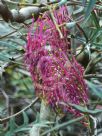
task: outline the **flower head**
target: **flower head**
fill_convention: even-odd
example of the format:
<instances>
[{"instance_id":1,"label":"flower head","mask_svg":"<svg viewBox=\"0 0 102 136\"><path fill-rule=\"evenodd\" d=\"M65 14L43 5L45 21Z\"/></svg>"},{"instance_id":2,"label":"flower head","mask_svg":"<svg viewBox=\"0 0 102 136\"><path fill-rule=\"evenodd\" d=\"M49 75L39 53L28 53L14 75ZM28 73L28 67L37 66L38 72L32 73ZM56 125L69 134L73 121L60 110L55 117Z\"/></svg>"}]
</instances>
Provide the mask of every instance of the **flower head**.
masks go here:
<instances>
[{"instance_id":1,"label":"flower head","mask_svg":"<svg viewBox=\"0 0 102 136\"><path fill-rule=\"evenodd\" d=\"M26 47L25 60L27 64L33 80L36 91L36 94L47 102L54 110L58 112L59 111L64 113L69 111L70 112L78 116L80 113L71 107L69 106L65 106L61 105L61 102L67 103L71 103L80 105L81 104L85 104L88 100L87 91L87 87L83 78L83 73L84 69L83 68L76 60L71 54L69 51L70 47L70 41L67 37L69 33L69 31L62 24L69 21L69 15L66 7L62 5L59 9L54 11L54 16L58 25L60 26L60 30L64 37L65 38L61 39L55 25L48 12L41 17L38 18L37 22L37 26L35 30L33 36L31 31L29 31L28 36L28 41ZM32 26L31 29L32 31Z\"/></svg>"}]
</instances>

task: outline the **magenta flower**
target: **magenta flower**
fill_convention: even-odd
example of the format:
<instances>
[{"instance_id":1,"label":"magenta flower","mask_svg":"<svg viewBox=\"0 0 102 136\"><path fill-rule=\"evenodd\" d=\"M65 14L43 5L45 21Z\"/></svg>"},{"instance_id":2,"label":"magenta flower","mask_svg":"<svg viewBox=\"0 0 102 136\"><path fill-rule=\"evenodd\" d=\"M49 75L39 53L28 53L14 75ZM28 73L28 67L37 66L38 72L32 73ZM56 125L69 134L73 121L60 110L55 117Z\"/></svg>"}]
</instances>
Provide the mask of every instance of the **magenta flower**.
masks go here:
<instances>
[{"instance_id":1,"label":"magenta flower","mask_svg":"<svg viewBox=\"0 0 102 136\"><path fill-rule=\"evenodd\" d=\"M69 50L70 50L70 41L67 37L69 33L69 32L65 27L63 24L60 28L60 30L64 37L65 38L61 39L53 21L49 15L49 13L48 12L43 15L43 16L38 18L37 22L37 26L36 31L35 29L32 36L32 34L33 28L31 27L27 37L28 39L25 51L26 51L25 56L25 61L28 66L30 72L33 80L34 81L34 85L36 92L37 95L43 99L57 112L66 113L66 112L70 112L79 117L80 113L80 112L76 111L76 110L69 106L67 106L61 105L61 102L68 103L79 104L77 105L85 104L88 100L87 91L87 87L83 78L83 73L84 69L83 68L76 60L71 54ZM59 9L54 11L54 16L56 19L57 24L60 25L66 22L69 22L69 15L66 7L62 5Z\"/></svg>"}]
</instances>

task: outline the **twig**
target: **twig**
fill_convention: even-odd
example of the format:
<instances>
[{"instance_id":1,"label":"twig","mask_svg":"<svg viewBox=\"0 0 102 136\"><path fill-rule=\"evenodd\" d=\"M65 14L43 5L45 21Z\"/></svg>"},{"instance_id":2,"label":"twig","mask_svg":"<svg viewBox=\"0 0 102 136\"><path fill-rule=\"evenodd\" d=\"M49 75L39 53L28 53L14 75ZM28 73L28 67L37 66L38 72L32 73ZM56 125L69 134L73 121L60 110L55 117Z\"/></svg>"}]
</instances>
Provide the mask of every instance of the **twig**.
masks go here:
<instances>
[{"instance_id":1,"label":"twig","mask_svg":"<svg viewBox=\"0 0 102 136\"><path fill-rule=\"evenodd\" d=\"M63 37L63 35L56 21L56 17L55 19L52 9L48 6L51 16L56 28L59 33L61 40Z\"/></svg>"},{"instance_id":2,"label":"twig","mask_svg":"<svg viewBox=\"0 0 102 136\"><path fill-rule=\"evenodd\" d=\"M102 78L102 74L87 74L89 75L84 75L84 78Z\"/></svg>"},{"instance_id":3,"label":"twig","mask_svg":"<svg viewBox=\"0 0 102 136\"><path fill-rule=\"evenodd\" d=\"M29 105L20 111L15 114L12 115L2 119L0 119L0 123L2 123L6 122L10 119L19 115L23 112L30 108L30 107L36 103L39 99L37 96Z\"/></svg>"}]
</instances>

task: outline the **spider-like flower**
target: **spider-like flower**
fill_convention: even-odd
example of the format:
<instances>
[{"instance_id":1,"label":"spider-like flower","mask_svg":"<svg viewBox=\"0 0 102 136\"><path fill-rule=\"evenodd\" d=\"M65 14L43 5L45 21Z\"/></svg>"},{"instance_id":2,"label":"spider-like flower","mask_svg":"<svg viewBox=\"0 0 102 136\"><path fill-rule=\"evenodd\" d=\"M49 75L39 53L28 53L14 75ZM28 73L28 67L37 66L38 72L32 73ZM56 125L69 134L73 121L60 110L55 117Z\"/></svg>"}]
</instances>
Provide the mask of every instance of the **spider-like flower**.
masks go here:
<instances>
[{"instance_id":1,"label":"spider-like flower","mask_svg":"<svg viewBox=\"0 0 102 136\"><path fill-rule=\"evenodd\" d=\"M72 113L75 115L79 116L81 114L70 106L67 106L61 105L61 102L68 103L76 104L78 105L85 104L88 100L87 91L87 87L83 78L83 74L84 70L82 66L76 61L75 57L71 54L70 49L70 41L68 37L69 32L63 24L67 22L69 22L69 15L66 7L64 6L63 6L53 12L56 22L59 27L62 34L64 38L62 39L61 39L58 31L51 17L49 12L46 12L43 16L38 18L36 25L37 25L35 31L31 26L29 33L28 33L25 57L26 64L27 64L33 80L34 82L35 89L38 96L46 101L46 103L50 105L55 111L63 113L68 112ZM32 33L33 30L33 35Z\"/></svg>"}]
</instances>

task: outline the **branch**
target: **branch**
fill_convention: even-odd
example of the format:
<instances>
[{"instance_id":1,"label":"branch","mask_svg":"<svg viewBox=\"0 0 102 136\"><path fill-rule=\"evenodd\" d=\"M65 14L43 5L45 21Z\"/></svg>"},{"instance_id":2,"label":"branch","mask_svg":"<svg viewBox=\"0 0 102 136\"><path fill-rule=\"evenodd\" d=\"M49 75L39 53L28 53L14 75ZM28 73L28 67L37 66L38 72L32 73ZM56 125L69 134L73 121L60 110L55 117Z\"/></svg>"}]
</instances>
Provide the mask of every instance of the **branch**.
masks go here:
<instances>
[{"instance_id":1,"label":"branch","mask_svg":"<svg viewBox=\"0 0 102 136\"><path fill-rule=\"evenodd\" d=\"M32 14L34 14L34 19L36 20L38 17L40 12L42 12L42 8L37 7L33 7L29 6L30 7L25 7L19 10L20 11L14 10L16 9L11 10L12 18L13 16L12 20L9 21L15 22L22 23L28 19L32 18Z\"/></svg>"},{"instance_id":2,"label":"branch","mask_svg":"<svg viewBox=\"0 0 102 136\"><path fill-rule=\"evenodd\" d=\"M0 0L0 14L5 21L8 22L8 21L22 23L26 20L32 18L32 14L34 14L35 20L38 18L40 12L44 12L44 11L48 10L46 6L47 5L52 5L58 3L58 1L49 2L46 4L43 3L39 4L34 4L24 3L14 2L10 0ZM19 9L21 10L14 10L16 9L10 10L8 7L6 3L10 3L19 6L17 7L21 6L25 6L26 7ZM70 2L68 0L67 5L68 6L72 6L70 5L74 6L76 5L83 6L82 3L83 2L75 1L74 0ZM101 5L95 4L95 8L93 9L98 10L99 10L99 6ZM88 5L88 1L85 6L86 8Z\"/></svg>"},{"instance_id":3,"label":"branch","mask_svg":"<svg viewBox=\"0 0 102 136\"><path fill-rule=\"evenodd\" d=\"M11 12L8 8L4 0L0 0L0 14L5 21L8 22L8 21L13 19L12 13Z\"/></svg>"},{"instance_id":4,"label":"branch","mask_svg":"<svg viewBox=\"0 0 102 136\"><path fill-rule=\"evenodd\" d=\"M39 99L38 97L36 98L31 102L33 103L31 103L26 107L20 111L15 114L12 115L2 119L0 119L0 123L2 123L6 122L13 117L15 117L19 115L23 112L30 108L30 107L36 103Z\"/></svg>"},{"instance_id":5,"label":"branch","mask_svg":"<svg viewBox=\"0 0 102 136\"><path fill-rule=\"evenodd\" d=\"M85 78L102 78L102 74L87 74L89 75L84 75Z\"/></svg>"},{"instance_id":6,"label":"branch","mask_svg":"<svg viewBox=\"0 0 102 136\"><path fill-rule=\"evenodd\" d=\"M5 1L4 0L0 0L0 14L5 21L8 22L8 21L22 23L26 20L32 18L32 14L34 14L35 21L38 17L40 12L42 12L46 11L46 7L42 7L32 6L25 7L20 9L19 11L15 9L10 10L7 5Z\"/></svg>"}]
</instances>

